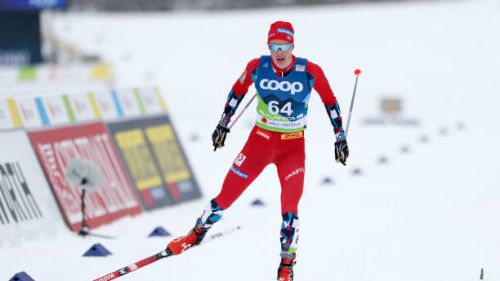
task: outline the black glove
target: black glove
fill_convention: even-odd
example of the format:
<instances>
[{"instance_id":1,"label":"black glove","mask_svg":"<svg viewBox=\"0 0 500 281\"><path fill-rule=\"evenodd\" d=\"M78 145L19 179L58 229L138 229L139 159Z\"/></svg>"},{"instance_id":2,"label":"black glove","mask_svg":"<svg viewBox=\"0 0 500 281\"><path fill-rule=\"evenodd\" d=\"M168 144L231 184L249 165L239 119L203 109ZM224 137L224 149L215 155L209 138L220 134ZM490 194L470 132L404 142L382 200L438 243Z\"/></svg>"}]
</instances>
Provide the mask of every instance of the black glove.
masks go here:
<instances>
[{"instance_id":1,"label":"black glove","mask_svg":"<svg viewBox=\"0 0 500 281\"><path fill-rule=\"evenodd\" d=\"M341 163L345 166L346 165L346 161L349 155L349 151L347 143L345 138L343 139L337 140L335 143L335 156L336 162L340 162Z\"/></svg>"},{"instance_id":2,"label":"black glove","mask_svg":"<svg viewBox=\"0 0 500 281\"><path fill-rule=\"evenodd\" d=\"M217 148L222 148L224 145L226 137L226 134L231 131L227 128L219 124L214 131L212 135L212 139L214 148L214 152Z\"/></svg>"}]
</instances>

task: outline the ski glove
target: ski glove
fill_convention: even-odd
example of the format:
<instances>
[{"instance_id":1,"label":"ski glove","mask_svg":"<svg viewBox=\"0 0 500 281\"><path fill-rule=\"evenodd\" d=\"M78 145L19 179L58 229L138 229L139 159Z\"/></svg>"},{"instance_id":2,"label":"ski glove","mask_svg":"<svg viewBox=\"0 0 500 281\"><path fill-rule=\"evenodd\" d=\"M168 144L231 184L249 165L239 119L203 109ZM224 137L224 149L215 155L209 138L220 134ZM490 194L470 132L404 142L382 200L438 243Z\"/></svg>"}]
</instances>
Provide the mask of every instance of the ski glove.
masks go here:
<instances>
[{"instance_id":1,"label":"ski glove","mask_svg":"<svg viewBox=\"0 0 500 281\"><path fill-rule=\"evenodd\" d=\"M345 166L346 165L346 161L349 155L349 151L346 139L344 138L345 139L341 139L335 142L335 156L336 162L338 162L344 165Z\"/></svg>"},{"instance_id":2,"label":"ski glove","mask_svg":"<svg viewBox=\"0 0 500 281\"><path fill-rule=\"evenodd\" d=\"M212 139L214 148L214 152L217 148L222 148L224 145L226 137L226 134L231 131L227 128L219 124L214 131L212 135Z\"/></svg>"}]
</instances>

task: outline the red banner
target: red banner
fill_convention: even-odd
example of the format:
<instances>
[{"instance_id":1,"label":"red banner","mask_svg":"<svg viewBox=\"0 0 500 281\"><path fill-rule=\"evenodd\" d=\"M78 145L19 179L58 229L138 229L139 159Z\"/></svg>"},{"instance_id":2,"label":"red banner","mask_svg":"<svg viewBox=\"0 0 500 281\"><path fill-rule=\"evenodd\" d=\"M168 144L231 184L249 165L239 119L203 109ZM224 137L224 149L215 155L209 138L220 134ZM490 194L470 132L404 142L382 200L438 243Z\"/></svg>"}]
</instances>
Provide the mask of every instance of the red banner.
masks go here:
<instances>
[{"instance_id":1,"label":"red banner","mask_svg":"<svg viewBox=\"0 0 500 281\"><path fill-rule=\"evenodd\" d=\"M133 189L131 182L119 157L111 139L103 123L97 122L89 124L31 132L29 136L41 164L55 194L64 217L72 230L77 232L80 228L82 215L81 210L81 190L67 181L65 175L66 165L74 158L88 159L101 168L103 180L101 186L87 190L85 201L87 222L90 228L111 222L123 216L140 213L142 209Z\"/></svg>"}]
</instances>

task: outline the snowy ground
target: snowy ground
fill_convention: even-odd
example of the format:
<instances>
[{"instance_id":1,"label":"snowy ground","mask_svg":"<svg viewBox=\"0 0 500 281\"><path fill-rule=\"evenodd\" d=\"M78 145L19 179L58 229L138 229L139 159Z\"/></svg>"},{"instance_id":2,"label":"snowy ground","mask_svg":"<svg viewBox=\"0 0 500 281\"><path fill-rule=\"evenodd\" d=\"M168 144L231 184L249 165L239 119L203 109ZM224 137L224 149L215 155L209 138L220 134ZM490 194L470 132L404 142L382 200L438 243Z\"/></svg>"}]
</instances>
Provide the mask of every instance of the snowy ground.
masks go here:
<instances>
[{"instance_id":1,"label":"snowy ground","mask_svg":"<svg viewBox=\"0 0 500 281\"><path fill-rule=\"evenodd\" d=\"M301 234L296 275L296 280L395 281L452 281L479 280L480 269L485 268L485 280L500 281L500 178L497 161L500 156L498 124L500 49L500 5L498 1L479 1L346 5L327 7L261 10L239 12L107 15L60 15L56 21L56 32L84 49L100 53L113 64L119 87L157 84L162 88L172 116L204 194L204 198L181 206L152 212L136 218L127 218L94 232L118 236L117 240L81 239L64 230L56 239L0 251L0 280L7 280L18 271L26 271L36 280L90 280L161 250L169 239L146 239L154 227L161 225L175 235L185 234L210 198L216 195L232 161L243 145L255 114L250 109L228 136L226 148L214 153L211 148L210 135L220 116L227 93L249 60L267 52L265 42L269 24L276 19L292 20L296 30L296 53L321 65L331 82L346 118L354 80L353 69L363 68L349 138L351 154L346 168L333 162L333 136L326 114L317 96L312 97L307 135L307 168L305 192L300 206ZM280 217L279 186L274 167L268 167L213 230L243 225L241 232L173 258L161 261L121 278L125 280L274 280L278 263ZM366 126L360 120L378 114L378 98L388 95L403 97L406 116L420 118L420 127ZM82 258L82 254L95 242L102 242L114 255L104 258ZM259 197L268 204L261 208L250 208L250 201ZM334 185L322 185L321 181L326 176L334 178ZM386 156L389 162L383 166L377 163L379 156ZM363 175L352 176L353 168L361 168ZM428 136L427 144L419 141L422 136ZM402 146L408 146L408 153L401 153Z\"/></svg>"}]
</instances>

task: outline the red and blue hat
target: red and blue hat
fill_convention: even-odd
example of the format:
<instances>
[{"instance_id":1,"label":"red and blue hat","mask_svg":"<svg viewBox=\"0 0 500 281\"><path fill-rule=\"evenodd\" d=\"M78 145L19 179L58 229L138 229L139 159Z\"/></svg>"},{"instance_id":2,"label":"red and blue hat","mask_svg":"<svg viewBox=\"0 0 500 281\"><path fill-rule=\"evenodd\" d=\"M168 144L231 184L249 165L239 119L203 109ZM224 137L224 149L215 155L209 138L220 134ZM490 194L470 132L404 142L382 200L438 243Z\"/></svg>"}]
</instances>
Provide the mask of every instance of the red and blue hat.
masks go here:
<instances>
[{"instance_id":1,"label":"red and blue hat","mask_svg":"<svg viewBox=\"0 0 500 281\"><path fill-rule=\"evenodd\" d=\"M291 44L295 43L294 42L294 30L292 24L289 22L281 21L277 21L273 23L272 23L269 30L268 37L268 43L273 40L282 40L286 41Z\"/></svg>"}]
</instances>

